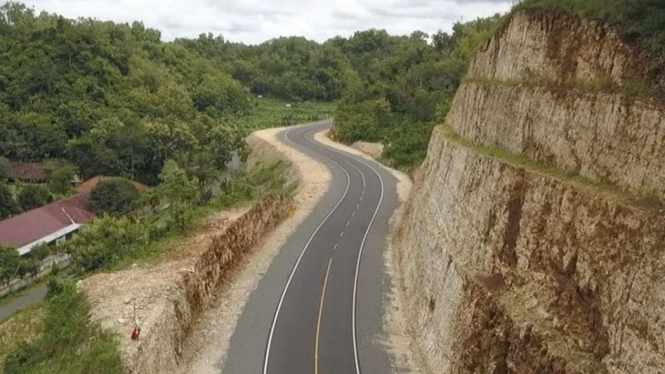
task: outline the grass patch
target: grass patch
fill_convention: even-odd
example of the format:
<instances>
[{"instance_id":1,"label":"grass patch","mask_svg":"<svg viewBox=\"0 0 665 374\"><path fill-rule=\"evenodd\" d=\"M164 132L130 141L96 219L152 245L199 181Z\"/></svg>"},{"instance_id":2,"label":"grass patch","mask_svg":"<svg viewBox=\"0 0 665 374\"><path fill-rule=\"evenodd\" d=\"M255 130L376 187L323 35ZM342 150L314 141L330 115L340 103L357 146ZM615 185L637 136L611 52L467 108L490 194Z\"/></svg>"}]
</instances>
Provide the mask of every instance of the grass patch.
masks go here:
<instances>
[{"instance_id":1,"label":"grass patch","mask_svg":"<svg viewBox=\"0 0 665 374\"><path fill-rule=\"evenodd\" d=\"M44 330L44 317L46 313L46 304L42 301L29 306L17 312L0 324L0 368L4 368L4 362L7 356L18 347L20 342L32 342L36 340Z\"/></svg>"},{"instance_id":2,"label":"grass patch","mask_svg":"<svg viewBox=\"0 0 665 374\"><path fill-rule=\"evenodd\" d=\"M522 154L514 153L504 148L479 144L462 137L453 129L445 125L436 127L436 131L441 131L445 138L452 142L464 147L472 150L477 153L523 168L533 173L542 175L559 180L569 182L616 196L634 206L649 209L661 209L664 205L662 200L654 191L635 193L619 186L611 183L593 180L580 174L562 169L540 162L531 159Z\"/></svg>"},{"instance_id":3,"label":"grass patch","mask_svg":"<svg viewBox=\"0 0 665 374\"><path fill-rule=\"evenodd\" d=\"M257 100L256 108L251 114L237 119L238 127L244 131L245 135L257 130L268 128L284 126L288 126L333 118L336 105L334 102L292 102L269 98L262 98Z\"/></svg>"},{"instance_id":4,"label":"grass patch","mask_svg":"<svg viewBox=\"0 0 665 374\"><path fill-rule=\"evenodd\" d=\"M75 284L69 281L50 288L45 304L45 314L41 331L36 338L23 340L5 357L3 374L76 374L81 373L118 374L123 372L119 344L115 336L101 328L100 324L89 319L90 307L89 301L84 294L77 292ZM21 316L30 315L24 311Z\"/></svg>"}]
</instances>

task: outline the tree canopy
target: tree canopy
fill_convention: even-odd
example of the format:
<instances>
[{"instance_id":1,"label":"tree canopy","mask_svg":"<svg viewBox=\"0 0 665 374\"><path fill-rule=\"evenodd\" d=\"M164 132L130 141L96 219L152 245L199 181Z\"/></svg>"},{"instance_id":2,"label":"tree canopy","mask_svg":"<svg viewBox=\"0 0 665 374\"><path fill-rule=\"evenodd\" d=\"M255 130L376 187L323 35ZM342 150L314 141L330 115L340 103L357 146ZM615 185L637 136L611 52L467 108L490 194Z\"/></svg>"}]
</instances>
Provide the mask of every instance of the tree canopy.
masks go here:
<instances>
[{"instance_id":1,"label":"tree canopy","mask_svg":"<svg viewBox=\"0 0 665 374\"><path fill-rule=\"evenodd\" d=\"M92 208L98 214L106 213L120 215L128 213L132 208L133 203L139 198L140 192L134 183L127 179L118 177L102 181L92 189L89 200Z\"/></svg>"},{"instance_id":2,"label":"tree canopy","mask_svg":"<svg viewBox=\"0 0 665 374\"><path fill-rule=\"evenodd\" d=\"M53 197L47 187L43 185L27 184L22 187L18 195L18 203L23 211L28 211L40 207L49 203L53 201Z\"/></svg>"},{"instance_id":3,"label":"tree canopy","mask_svg":"<svg viewBox=\"0 0 665 374\"><path fill-rule=\"evenodd\" d=\"M456 25L452 34L440 32L431 36L419 31L407 36L392 36L383 30L360 31L348 38L336 37L321 44L301 37L280 37L258 45L235 43L211 34L203 34L196 38L162 42L160 31L147 28L141 23L120 24L83 18L74 20L43 12L39 14L22 4L10 2L0 7L0 155L14 161L37 161L61 159L73 164L82 178L98 175L122 176L157 185L164 164L168 159L178 160L182 166L208 164L222 170L233 152L240 147L243 136L253 129L239 126L240 119L256 110L259 95L297 102L341 100L337 112L340 139L344 141L365 140L383 141L387 146L387 156L397 165L411 165L421 159L433 123L441 118L453 93L459 84L470 57L498 20L498 16ZM60 193L64 185L56 186L53 192Z\"/></svg>"}]
</instances>

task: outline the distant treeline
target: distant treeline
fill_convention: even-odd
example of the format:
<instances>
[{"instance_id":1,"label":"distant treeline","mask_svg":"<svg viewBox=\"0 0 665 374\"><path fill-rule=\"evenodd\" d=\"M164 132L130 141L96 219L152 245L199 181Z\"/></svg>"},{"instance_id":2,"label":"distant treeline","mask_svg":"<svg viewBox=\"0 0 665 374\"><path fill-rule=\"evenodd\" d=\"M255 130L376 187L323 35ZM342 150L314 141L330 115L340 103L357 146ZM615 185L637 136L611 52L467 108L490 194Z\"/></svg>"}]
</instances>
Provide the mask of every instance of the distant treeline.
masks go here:
<instances>
[{"instance_id":1,"label":"distant treeline","mask_svg":"<svg viewBox=\"0 0 665 374\"><path fill-rule=\"evenodd\" d=\"M198 38L162 42L160 31L145 28L142 23L122 24L86 19L72 20L44 12L37 14L23 4L10 2L0 7L0 155L14 161L40 161L48 159L64 159L75 165L80 176L119 175L132 177L154 185L166 160L175 159L188 170L212 165L221 169L251 128L240 119L256 111L258 95L293 101L341 101L336 114L338 135L342 141L375 140L387 143L386 157L399 166L410 166L422 159L433 123L444 114L472 54L497 21L498 17L456 25L453 34L439 33L431 36L418 32L405 36L391 36L380 30L359 31L349 38L336 37L320 44L300 37L279 38L254 46L230 42L219 36L204 33Z\"/></svg>"}]
</instances>

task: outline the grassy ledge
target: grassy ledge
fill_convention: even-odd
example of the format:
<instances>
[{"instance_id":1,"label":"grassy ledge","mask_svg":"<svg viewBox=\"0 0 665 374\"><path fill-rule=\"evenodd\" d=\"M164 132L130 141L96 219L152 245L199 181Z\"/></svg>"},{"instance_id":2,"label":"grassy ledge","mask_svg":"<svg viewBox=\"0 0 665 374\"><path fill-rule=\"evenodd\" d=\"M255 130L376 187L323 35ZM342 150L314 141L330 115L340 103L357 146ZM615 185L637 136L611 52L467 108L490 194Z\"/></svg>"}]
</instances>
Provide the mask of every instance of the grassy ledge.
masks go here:
<instances>
[{"instance_id":1,"label":"grassy ledge","mask_svg":"<svg viewBox=\"0 0 665 374\"><path fill-rule=\"evenodd\" d=\"M653 103L663 103L665 98L660 87L647 84L639 81L635 81L619 84L608 78L591 79L587 80L579 79L569 79L565 81L560 81L539 77L532 77L534 78L514 79L509 80L493 78L466 78L464 83L474 84L484 86L522 87L533 88L544 88L556 93L569 93L574 92L584 94L613 94L622 95L628 98L641 100Z\"/></svg>"},{"instance_id":2,"label":"grassy ledge","mask_svg":"<svg viewBox=\"0 0 665 374\"><path fill-rule=\"evenodd\" d=\"M665 205L661 199L653 192L635 193L619 186L615 184L596 181L585 176L530 159L524 155L511 152L504 148L476 143L461 136L453 129L446 125L436 126L435 131L441 132L446 139L458 145L471 150L477 153L526 170L531 173L540 175L573 184L577 186L598 191L615 197L631 206L645 210L661 210Z\"/></svg>"}]
</instances>

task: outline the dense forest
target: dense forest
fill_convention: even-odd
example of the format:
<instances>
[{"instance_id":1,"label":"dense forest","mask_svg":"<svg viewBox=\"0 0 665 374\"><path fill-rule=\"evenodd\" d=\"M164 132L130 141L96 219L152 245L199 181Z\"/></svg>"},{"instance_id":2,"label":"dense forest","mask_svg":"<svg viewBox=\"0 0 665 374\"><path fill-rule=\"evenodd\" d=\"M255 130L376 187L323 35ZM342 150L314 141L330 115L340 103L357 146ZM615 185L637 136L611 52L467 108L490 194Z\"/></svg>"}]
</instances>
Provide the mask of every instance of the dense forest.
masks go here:
<instances>
[{"instance_id":1,"label":"dense forest","mask_svg":"<svg viewBox=\"0 0 665 374\"><path fill-rule=\"evenodd\" d=\"M407 36L391 36L383 30L361 31L348 38L337 37L320 44L301 37L281 37L255 46L226 41L222 36L204 34L197 38L163 42L159 31L145 28L142 23L120 24L89 19L70 20L54 14L36 13L22 4L10 2L0 8L0 155L12 161L64 160L74 165L81 176L108 175L126 176L154 185L165 162L173 158L188 170L212 166L222 170L232 151L241 147L241 138L254 129L243 125L242 118L256 111L258 96L295 102L312 101L338 101L336 135L345 143L357 140L382 141L387 145L386 158L397 166L409 167L422 159L432 126L445 115L451 96L460 82L472 53L497 22L497 17L456 25L452 35L443 32L430 36L419 31Z\"/></svg>"}]
</instances>

